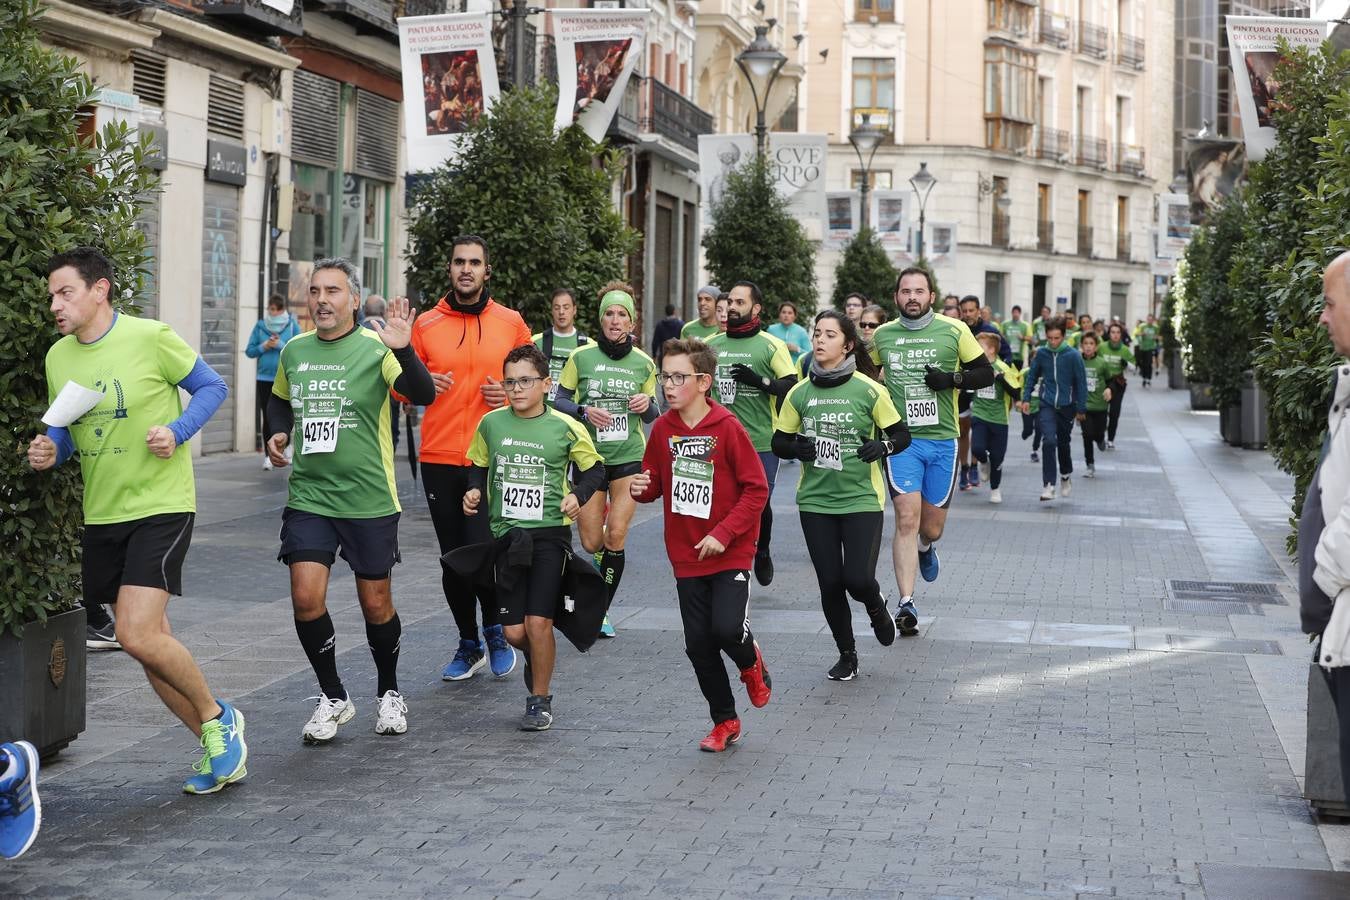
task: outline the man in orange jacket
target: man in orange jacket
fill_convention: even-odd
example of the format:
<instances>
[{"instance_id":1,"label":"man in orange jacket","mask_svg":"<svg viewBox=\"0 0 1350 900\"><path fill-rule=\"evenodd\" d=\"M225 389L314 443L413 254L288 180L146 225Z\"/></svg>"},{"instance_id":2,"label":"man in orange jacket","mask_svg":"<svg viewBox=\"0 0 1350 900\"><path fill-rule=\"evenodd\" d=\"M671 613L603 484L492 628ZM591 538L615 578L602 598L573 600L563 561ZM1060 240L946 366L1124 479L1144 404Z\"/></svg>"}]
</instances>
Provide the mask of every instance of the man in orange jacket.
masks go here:
<instances>
[{"instance_id":1,"label":"man in orange jacket","mask_svg":"<svg viewBox=\"0 0 1350 900\"><path fill-rule=\"evenodd\" d=\"M423 417L420 456L421 479L442 554L466 545L491 541L487 516L465 517L462 510L462 497L470 488L467 451L480 419L491 410L504 405L507 397L501 383L504 359L511 349L531 342L531 333L519 313L492 300L487 284L492 272L485 240L474 234L454 238L449 270L451 289L432 310L416 318L411 345L431 373L438 393ZM460 633L458 649L441 674L445 681L467 680L487 663L496 677L506 677L516 666L516 654L504 638L493 594L475 591L445 568L442 580L445 596ZM477 605L482 603L483 629L479 640Z\"/></svg>"}]
</instances>

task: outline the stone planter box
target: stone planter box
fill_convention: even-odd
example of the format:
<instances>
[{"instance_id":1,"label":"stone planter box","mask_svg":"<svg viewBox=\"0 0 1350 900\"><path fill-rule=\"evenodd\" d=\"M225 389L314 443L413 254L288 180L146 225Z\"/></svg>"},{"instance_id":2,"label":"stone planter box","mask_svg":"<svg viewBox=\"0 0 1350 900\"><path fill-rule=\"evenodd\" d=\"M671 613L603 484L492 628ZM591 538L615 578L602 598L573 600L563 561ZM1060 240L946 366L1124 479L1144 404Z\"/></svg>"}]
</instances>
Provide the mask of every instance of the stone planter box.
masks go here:
<instances>
[{"instance_id":1,"label":"stone planter box","mask_svg":"<svg viewBox=\"0 0 1350 900\"><path fill-rule=\"evenodd\" d=\"M1190 382L1188 385L1190 393L1190 404L1192 410L1216 410L1217 406L1213 398L1211 385L1207 383Z\"/></svg>"},{"instance_id":2,"label":"stone planter box","mask_svg":"<svg viewBox=\"0 0 1350 900\"><path fill-rule=\"evenodd\" d=\"M36 746L41 757L48 758L67 746L85 729L86 697L86 655L85 640L86 616L83 607L50 617L44 624L31 623L24 627L22 637L0 636L0 685L4 685L4 702L0 704L0 735L4 741L27 740Z\"/></svg>"}]
</instances>

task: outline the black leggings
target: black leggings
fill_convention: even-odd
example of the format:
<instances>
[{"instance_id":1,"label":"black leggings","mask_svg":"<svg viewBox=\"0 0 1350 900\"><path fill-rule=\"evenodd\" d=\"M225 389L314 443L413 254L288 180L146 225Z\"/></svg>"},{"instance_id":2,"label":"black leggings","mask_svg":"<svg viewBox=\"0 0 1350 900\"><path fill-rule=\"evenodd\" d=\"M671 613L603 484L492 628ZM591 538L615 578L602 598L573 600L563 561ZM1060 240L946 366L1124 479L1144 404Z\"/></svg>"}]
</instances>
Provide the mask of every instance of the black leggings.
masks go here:
<instances>
[{"instance_id":1,"label":"black leggings","mask_svg":"<svg viewBox=\"0 0 1350 900\"><path fill-rule=\"evenodd\" d=\"M1107 440L1114 442L1121 413L1123 398L1126 391L1127 383L1123 380L1113 380L1109 384L1112 394L1108 409Z\"/></svg>"},{"instance_id":2,"label":"black leggings","mask_svg":"<svg viewBox=\"0 0 1350 900\"><path fill-rule=\"evenodd\" d=\"M817 576L824 615L840 652L854 651L855 647L851 615L846 592L870 610L884 602L875 574L884 524L884 515L880 511L837 514L824 514L801 511L800 518L808 552Z\"/></svg>"},{"instance_id":3,"label":"black leggings","mask_svg":"<svg viewBox=\"0 0 1350 900\"><path fill-rule=\"evenodd\" d=\"M1095 458L1094 453L1096 442L1104 440L1106 432L1107 410L1098 411L1088 410L1082 426L1082 433L1085 461L1086 465L1093 466Z\"/></svg>"},{"instance_id":4,"label":"black leggings","mask_svg":"<svg viewBox=\"0 0 1350 900\"><path fill-rule=\"evenodd\" d=\"M267 412L267 408L273 389L274 381L266 380L256 380L256 407L255 426L259 429L259 433L264 452L267 440L272 436L271 424Z\"/></svg>"},{"instance_id":5,"label":"black leggings","mask_svg":"<svg viewBox=\"0 0 1350 900\"><path fill-rule=\"evenodd\" d=\"M1151 381L1153 369L1154 350L1140 350L1135 353L1137 363L1141 377L1145 381Z\"/></svg>"},{"instance_id":6,"label":"black leggings","mask_svg":"<svg viewBox=\"0 0 1350 900\"><path fill-rule=\"evenodd\" d=\"M420 466L422 483L427 499L441 554L472 544L492 541L486 504L481 505L477 516L464 516L462 508L463 496L470 487L469 474L471 467L422 462ZM481 603L484 628L498 624L498 617L495 590L475 590L443 564L442 584L447 603L455 620L462 640L478 641L477 608Z\"/></svg>"},{"instance_id":7,"label":"black leggings","mask_svg":"<svg viewBox=\"0 0 1350 900\"><path fill-rule=\"evenodd\" d=\"M756 655L748 620L749 573L744 570L727 570L704 576L677 578L677 591L685 635L686 653L693 666L698 683L705 698L714 724L737 718L735 703L728 675L721 657L724 652L741 671L755 664Z\"/></svg>"}]
</instances>

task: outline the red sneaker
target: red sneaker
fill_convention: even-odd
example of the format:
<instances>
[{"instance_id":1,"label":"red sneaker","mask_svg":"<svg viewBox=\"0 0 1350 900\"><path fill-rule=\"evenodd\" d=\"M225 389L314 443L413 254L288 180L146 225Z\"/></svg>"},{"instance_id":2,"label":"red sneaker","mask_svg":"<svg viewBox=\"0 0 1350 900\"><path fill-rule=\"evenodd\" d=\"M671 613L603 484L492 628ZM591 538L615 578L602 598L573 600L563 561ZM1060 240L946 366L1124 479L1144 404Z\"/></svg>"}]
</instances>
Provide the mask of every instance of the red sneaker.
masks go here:
<instances>
[{"instance_id":1,"label":"red sneaker","mask_svg":"<svg viewBox=\"0 0 1350 900\"><path fill-rule=\"evenodd\" d=\"M708 736L699 743L700 750L707 752L722 752L730 745L737 743L743 735L739 719L734 718L716 724Z\"/></svg>"},{"instance_id":2,"label":"red sneaker","mask_svg":"<svg viewBox=\"0 0 1350 900\"><path fill-rule=\"evenodd\" d=\"M756 640L754 646L756 657L755 663L740 672L740 680L746 685L749 698L753 706L757 708L765 706L770 700L772 680L765 665L762 653Z\"/></svg>"}]
</instances>

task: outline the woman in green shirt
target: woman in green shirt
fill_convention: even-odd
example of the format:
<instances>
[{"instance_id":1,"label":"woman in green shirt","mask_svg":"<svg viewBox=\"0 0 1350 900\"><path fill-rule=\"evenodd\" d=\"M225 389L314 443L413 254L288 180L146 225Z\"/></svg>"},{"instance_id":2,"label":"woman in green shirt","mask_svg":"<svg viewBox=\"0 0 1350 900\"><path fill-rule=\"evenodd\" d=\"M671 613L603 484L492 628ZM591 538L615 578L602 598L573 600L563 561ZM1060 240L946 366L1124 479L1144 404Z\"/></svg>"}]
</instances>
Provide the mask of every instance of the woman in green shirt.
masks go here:
<instances>
[{"instance_id":1,"label":"woman in green shirt","mask_svg":"<svg viewBox=\"0 0 1350 900\"><path fill-rule=\"evenodd\" d=\"M1108 386L1112 368L1110 363L1098 353L1099 341L1095 333L1084 335L1081 348L1086 375L1087 394L1085 419L1082 425L1082 437L1086 467L1085 478L1095 478L1094 449L1105 449L1105 440L1109 402L1113 391Z\"/></svg>"},{"instance_id":2,"label":"woman in green shirt","mask_svg":"<svg viewBox=\"0 0 1350 900\"><path fill-rule=\"evenodd\" d=\"M893 643L897 632L875 574L884 526L885 485L879 461L908 447L911 438L886 388L877 382L878 373L853 322L838 311L828 309L817 316L814 327L812 363L806 380L795 385L781 403L771 445L776 456L803 461L796 499L806 543L820 587L822 608L841 657L826 675L830 680L849 681L857 676L858 661L847 594L865 605L877 640L885 647Z\"/></svg>"},{"instance_id":3,"label":"woman in green shirt","mask_svg":"<svg viewBox=\"0 0 1350 900\"><path fill-rule=\"evenodd\" d=\"M1128 366L1135 363L1135 357L1129 345L1124 342L1124 326L1118 322L1113 322L1108 326L1106 341L1099 349L1099 355L1110 364L1110 375L1107 386L1111 389L1111 395L1108 400L1108 418L1105 450L1114 450L1114 440L1118 427L1125 391L1127 386L1125 376Z\"/></svg>"}]
</instances>

